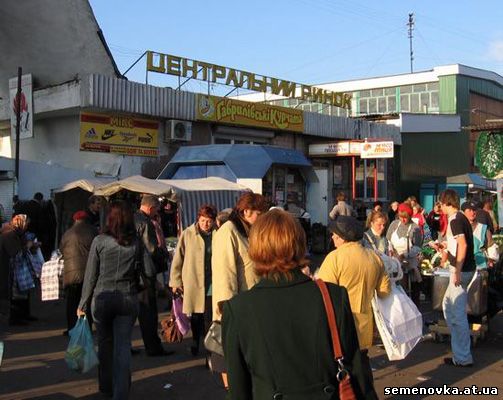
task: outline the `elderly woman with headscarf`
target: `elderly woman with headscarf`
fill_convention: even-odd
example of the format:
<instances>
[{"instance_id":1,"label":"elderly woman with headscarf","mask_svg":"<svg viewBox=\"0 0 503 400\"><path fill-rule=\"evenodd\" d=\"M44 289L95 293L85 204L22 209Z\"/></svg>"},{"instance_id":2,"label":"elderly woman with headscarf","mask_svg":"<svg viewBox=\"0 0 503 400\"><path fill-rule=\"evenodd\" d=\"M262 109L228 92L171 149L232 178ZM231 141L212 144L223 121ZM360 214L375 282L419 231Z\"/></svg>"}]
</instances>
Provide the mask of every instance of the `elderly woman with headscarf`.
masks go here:
<instances>
[{"instance_id":1,"label":"elderly woman with headscarf","mask_svg":"<svg viewBox=\"0 0 503 400\"><path fill-rule=\"evenodd\" d=\"M29 304L27 295L22 296L17 289L14 277L14 261L17 255L22 252L25 245L25 233L28 226L29 220L25 214L20 214L13 217L11 221L2 227L0 239L0 314L9 314L9 324L26 324L26 319L30 319L29 312Z\"/></svg>"},{"instance_id":2,"label":"elderly woman with headscarf","mask_svg":"<svg viewBox=\"0 0 503 400\"><path fill-rule=\"evenodd\" d=\"M418 257L420 253L423 240L420 227L412 221L413 210L411 206L406 203L401 203L398 208L398 219L392 222L387 232L386 237L390 244L391 253L400 260L404 274L402 283L406 289L410 292L410 296L416 305L419 305L420 289L420 283L422 280L419 270L419 261Z\"/></svg>"}]
</instances>

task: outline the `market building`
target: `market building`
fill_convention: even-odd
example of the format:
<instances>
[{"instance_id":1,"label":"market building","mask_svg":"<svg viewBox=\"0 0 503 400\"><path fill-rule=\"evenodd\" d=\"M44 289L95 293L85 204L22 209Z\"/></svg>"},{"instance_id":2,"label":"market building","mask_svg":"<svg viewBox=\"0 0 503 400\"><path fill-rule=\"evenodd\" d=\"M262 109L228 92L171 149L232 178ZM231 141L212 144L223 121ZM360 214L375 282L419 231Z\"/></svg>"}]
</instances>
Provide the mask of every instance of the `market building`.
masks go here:
<instances>
[{"instance_id":1,"label":"market building","mask_svg":"<svg viewBox=\"0 0 503 400\"><path fill-rule=\"evenodd\" d=\"M445 188L447 183L446 178L479 171L475 161L475 143L480 133L466 128L503 117L503 77L494 72L456 64L436 67L428 71L322 84L315 86L334 92L351 93L352 105L351 110L268 95L265 100L263 95L246 95L240 97L249 101L267 101L268 103L307 110L329 115L360 118L385 124L392 124L400 128L402 143L398 157L399 167L397 172L400 189L397 195L400 200L410 194L415 194L428 209L432 205L435 195ZM368 162L362 162L357 166L365 172L368 168ZM463 197L467 194L463 189L466 185L461 184L459 189ZM489 190L493 183L489 182Z\"/></svg>"},{"instance_id":2,"label":"market building","mask_svg":"<svg viewBox=\"0 0 503 400\"><path fill-rule=\"evenodd\" d=\"M15 156L14 109L19 105L21 114L20 165L18 194L22 198L29 198L39 190L48 198L52 189L74 179L96 177L116 179L139 174L154 179L181 147L197 145L239 144L275 146L307 155L311 144L348 140L391 141L395 148L401 145L399 129L394 126L322 114L310 111L266 104L259 105L234 99L190 92L129 81L120 74L87 1L72 5L62 1L28 4L8 0L0 22L11 33L20 32L14 45L5 34L0 39L6 55L0 71L0 98L1 172L5 178L4 186L12 188L13 160ZM319 183L302 181L308 187L299 191L298 201L315 210L320 210L320 222L326 222L326 215L334 200L333 171L324 160L312 160ZM301 85L305 95L318 95L335 106L349 107L351 101L345 94L326 91L320 94L315 88ZM315 196L317 203L308 204L309 189L315 192L316 184L322 185L321 196ZM16 101L18 66L22 67L22 98ZM261 90L265 78L248 73L255 90ZM227 79L239 83L244 75L227 68ZM284 88L293 84L271 78L269 84ZM2 200L9 210L8 200L14 192L11 188ZM178 67L172 60L164 65L176 71ZM212 74L222 74L222 69L212 68ZM383 171L391 179L395 179L388 168ZM285 180L293 174L284 169ZM161 68L158 61L153 60L153 67ZM194 64L186 64L186 70L193 69ZM347 184L343 189L349 192L353 189ZM76 19L80 28L75 30ZM32 162L33 169L26 167Z\"/></svg>"}]
</instances>

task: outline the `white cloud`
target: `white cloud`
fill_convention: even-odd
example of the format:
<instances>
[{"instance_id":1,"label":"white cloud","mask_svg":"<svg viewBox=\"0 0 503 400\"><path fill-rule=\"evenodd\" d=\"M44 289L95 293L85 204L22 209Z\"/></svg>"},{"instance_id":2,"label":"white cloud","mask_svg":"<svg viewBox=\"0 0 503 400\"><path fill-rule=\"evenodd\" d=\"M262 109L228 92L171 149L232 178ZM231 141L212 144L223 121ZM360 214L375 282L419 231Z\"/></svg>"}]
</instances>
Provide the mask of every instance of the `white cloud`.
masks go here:
<instances>
[{"instance_id":1,"label":"white cloud","mask_svg":"<svg viewBox=\"0 0 503 400\"><path fill-rule=\"evenodd\" d=\"M495 40L489 44L488 56L492 59L498 61L503 61L503 39L497 39L499 40Z\"/></svg>"}]
</instances>

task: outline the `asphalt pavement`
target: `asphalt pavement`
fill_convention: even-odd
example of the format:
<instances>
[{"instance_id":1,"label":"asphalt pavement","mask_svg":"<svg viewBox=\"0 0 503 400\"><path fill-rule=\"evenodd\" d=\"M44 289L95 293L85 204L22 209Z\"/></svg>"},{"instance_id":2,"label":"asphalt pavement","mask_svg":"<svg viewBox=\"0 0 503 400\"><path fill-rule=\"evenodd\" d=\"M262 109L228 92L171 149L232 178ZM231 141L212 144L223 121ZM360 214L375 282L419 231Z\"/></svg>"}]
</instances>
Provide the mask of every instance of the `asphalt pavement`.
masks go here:
<instances>
[{"instance_id":1,"label":"asphalt pavement","mask_svg":"<svg viewBox=\"0 0 503 400\"><path fill-rule=\"evenodd\" d=\"M39 319L26 326L0 326L5 346L3 361L0 367L0 400L31 399L103 399L98 390L96 369L82 375L71 371L65 365L64 354L69 339L61 334L65 330L64 303L60 301L42 303L34 300L32 306L32 312ZM446 397L442 395L385 395L385 388L399 387L414 388L438 388L444 385L460 387L498 387L499 395L493 398L503 398L503 312L490 321L490 329L486 339L473 348L475 363L473 368L461 368L443 365L442 358L450 355L448 342L437 343L426 336L405 360L397 362L389 362L382 347L374 346L370 352L376 389L380 399L433 399ZM190 338L177 345L164 345L167 349L176 351L173 355L162 357L146 357L138 326L135 325L133 347L142 351L132 359L133 377L130 399L182 399L186 400L223 399L225 394L219 377L206 369L204 356L194 357L189 352ZM426 319L433 317L426 302L422 305ZM159 299L161 311L167 306L165 299ZM466 395L457 398L476 398Z\"/></svg>"}]
</instances>

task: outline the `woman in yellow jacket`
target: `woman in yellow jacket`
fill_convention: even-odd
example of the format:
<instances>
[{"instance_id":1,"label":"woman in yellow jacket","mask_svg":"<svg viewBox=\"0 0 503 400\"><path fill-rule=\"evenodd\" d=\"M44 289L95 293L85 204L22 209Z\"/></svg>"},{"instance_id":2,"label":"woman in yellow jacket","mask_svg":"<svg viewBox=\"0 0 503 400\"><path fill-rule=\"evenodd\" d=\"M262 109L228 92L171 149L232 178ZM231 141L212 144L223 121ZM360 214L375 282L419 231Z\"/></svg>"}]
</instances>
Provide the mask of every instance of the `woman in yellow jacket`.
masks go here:
<instances>
[{"instance_id":1,"label":"woman in yellow jacket","mask_svg":"<svg viewBox=\"0 0 503 400\"><path fill-rule=\"evenodd\" d=\"M249 244L248 239L250 229L257 219L259 215L267 210L265 198L259 194L248 192L241 196L231 213L228 221L223 224L215 234L213 241L212 255L213 309L213 320L221 321L222 315L221 308L224 301L228 300L237 294L250 289L260 280L255 271L255 264L248 255ZM223 360L220 356L213 354L211 359L213 372L222 372L222 377L225 387L227 387L227 379Z\"/></svg>"}]
</instances>

